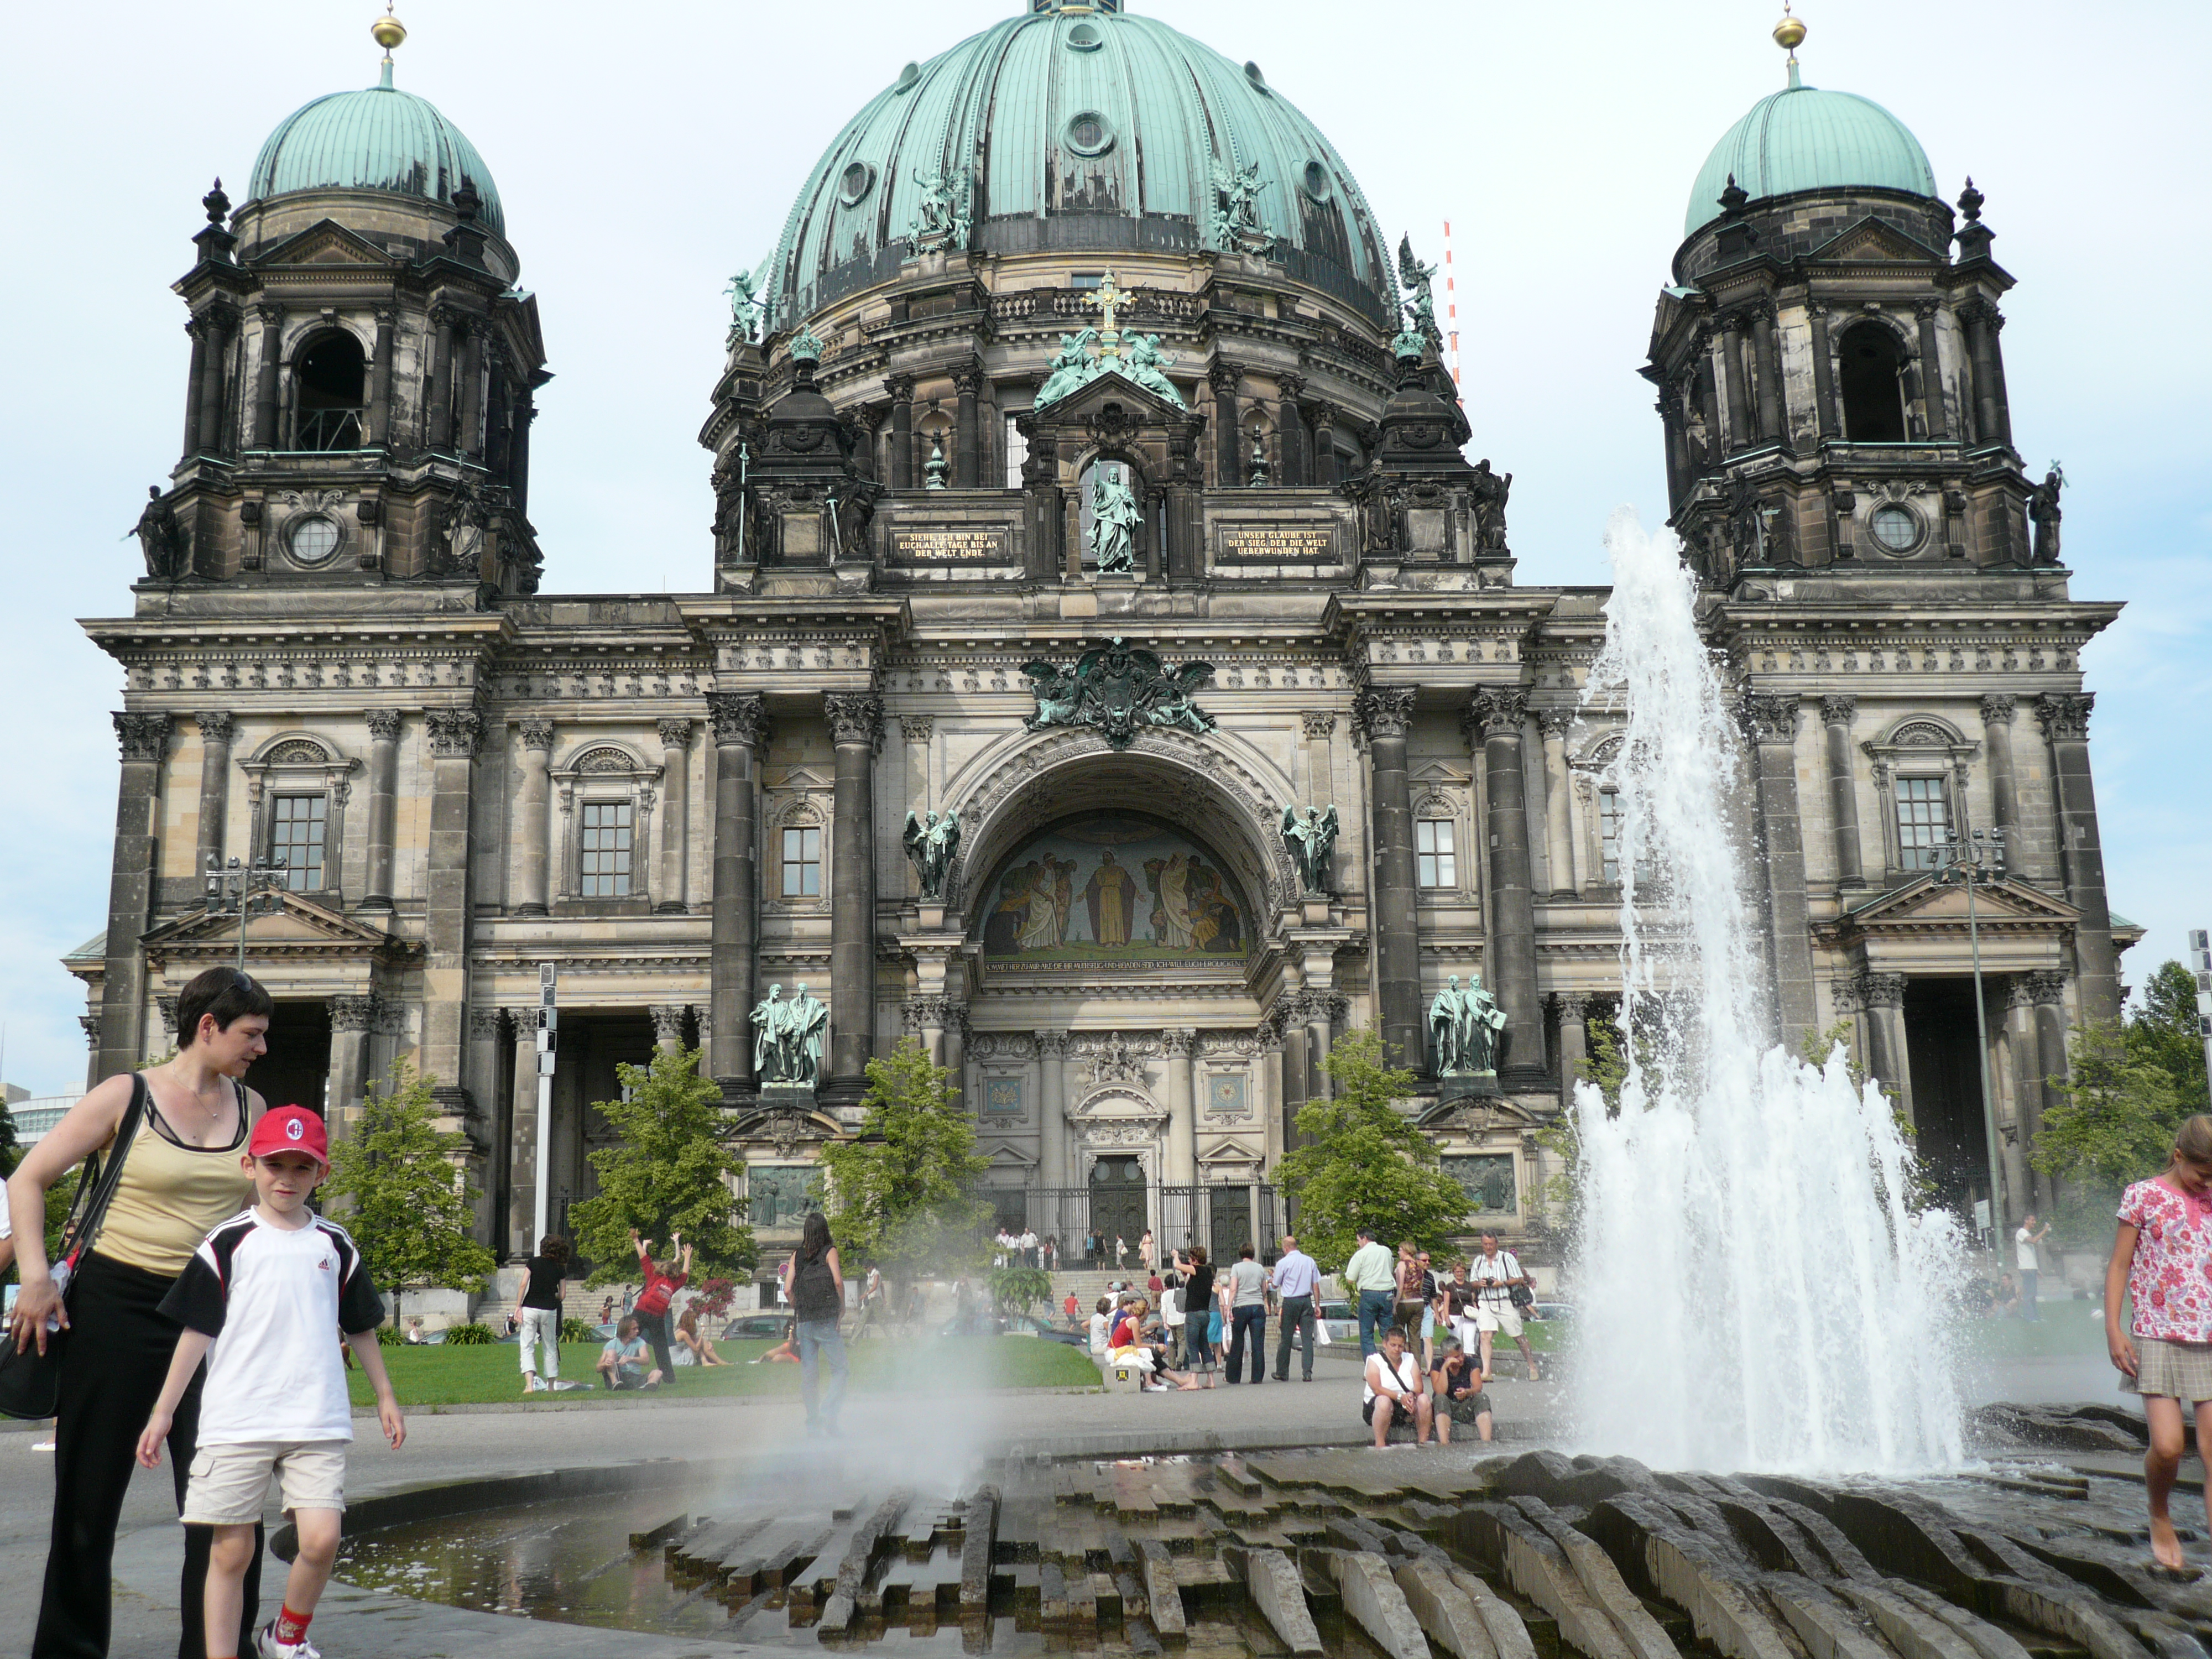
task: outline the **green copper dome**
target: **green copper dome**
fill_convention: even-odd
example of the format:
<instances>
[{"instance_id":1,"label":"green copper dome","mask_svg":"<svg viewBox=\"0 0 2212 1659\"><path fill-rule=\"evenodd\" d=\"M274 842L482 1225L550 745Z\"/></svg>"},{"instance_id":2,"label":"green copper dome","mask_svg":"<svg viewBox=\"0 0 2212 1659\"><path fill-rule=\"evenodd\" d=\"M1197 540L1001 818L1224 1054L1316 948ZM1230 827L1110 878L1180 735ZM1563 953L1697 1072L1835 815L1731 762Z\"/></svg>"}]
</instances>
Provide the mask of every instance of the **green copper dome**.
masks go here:
<instances>
[{"instance_id":1,"label":"green copper dome","mask_svg":"<svg viewBox=\"0 0 2212 1659\"><path fill-rule=\"evenodd\" d=\"M480 199L477 221L491 232L503 234L503 215L495 186L480 155L465 136L428 100L391 86L388 64L383 86L325 95L307 104L279 125L264 142L254 164L246 199L250 202L295 191L326 189L376 190L449 204L465 179Z\"/></svg>"},{"instance_id":2,"label":"green copper dome","mask_svg":"<svg viewBox=\"0 0 2212 1659\"><path fill-rule=\"evenodd\" d=\"M1719 198L1730 176L1753 199L1828 188L1881 188L1933 198L1937 186L1925 153L1910 130L1881 106L1853 94L1793 85L1761 100L1720 139L1698 173L1686 213L1686 237L1723 216Z\"/></svg>"},{"instance_id":3,"label":"green copper dome","mask_svg":"<svg viewBox=\"0 0 2212 1659\"><path fill-rule=\"evenodd\" d=\"M1066 9L1040 3L902 73L847 124L809 174L779 242L768 283L777 326L787 326L842 295L894 275L924 210L924 179L938 181L933 206L950 185L966 248L1006 254L1067 251L1109 262L1121 250L1193 252L1221 246L1217 178L1243 175L1244 242L1271 239L1269 255L1304 279L1378 317L1395 317L1395 287L1378 227L1347 167L1327 139L1252 64L1239 64L1158 21L1108 5Z\"/></svg>"}]
</instances>

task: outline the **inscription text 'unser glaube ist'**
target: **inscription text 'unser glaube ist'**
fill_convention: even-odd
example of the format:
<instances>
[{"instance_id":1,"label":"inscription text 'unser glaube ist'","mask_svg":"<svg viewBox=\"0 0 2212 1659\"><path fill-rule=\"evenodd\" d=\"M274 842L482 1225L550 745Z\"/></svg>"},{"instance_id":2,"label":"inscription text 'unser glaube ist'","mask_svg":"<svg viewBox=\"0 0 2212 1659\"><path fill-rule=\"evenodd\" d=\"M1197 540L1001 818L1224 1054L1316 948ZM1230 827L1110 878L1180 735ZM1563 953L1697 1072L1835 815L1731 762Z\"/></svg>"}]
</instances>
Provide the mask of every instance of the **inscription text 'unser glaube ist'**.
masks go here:
<instances>
[{"instance_id":1,"label":"inscription text 'unser glaube ist'","mask_svg":"<svg viewBox=\"0 0 2212 1659\"><path fill-rule=\"evenodd\" d=\"M1315 561L1329 559L1334 549L1334 535L1326 528L1285 526L1224 528L1220 532L1220 556L1230 559L1273 561Z\"/></svg>"}]
</instances>

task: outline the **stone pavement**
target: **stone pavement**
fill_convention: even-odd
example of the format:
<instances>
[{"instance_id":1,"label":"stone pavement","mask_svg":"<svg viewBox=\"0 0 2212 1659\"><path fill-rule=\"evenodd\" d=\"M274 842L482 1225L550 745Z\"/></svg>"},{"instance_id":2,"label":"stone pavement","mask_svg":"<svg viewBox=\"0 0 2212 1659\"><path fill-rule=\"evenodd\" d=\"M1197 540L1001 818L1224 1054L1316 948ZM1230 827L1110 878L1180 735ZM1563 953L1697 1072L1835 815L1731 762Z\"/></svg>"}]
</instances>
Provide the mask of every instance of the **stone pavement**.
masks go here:
<instances>
[{"instance_id":1,"label":"stone pavement","mask_svg":"<svg viewBox=\"0 0 2212 1659\"><path fill-rule=\"evenodd\" d=\"M977 1461L994 1455L1110 1454L1354 1443L1366 1435L1359 1419L1356 1352L1316 1373L1316 1381L1155 1395L1042 1390L975 1395L855 1395L846 1407L847 1439L860 1454L903 1460L921 1446L950 1461ZM532 1406L467 1408L410 1415L407 1446L394 1454L378 1438L373 1419L358 1419L348 1492L355 1500L469 1480L656 1460L739 1460L788 1451L797 1435L800 1411L791 1401L685 1402L678 1396L566 1409L558 1395ZM315 1620L315 1641L331 1658L586 1659L608 1651L607 1632L452 1609L333 1583ZM181 1541L167 1469L135 1479L118 1534L113 1659L166 1659L175 1651ZM52 1498L51 1455L30 1449L44 1433L13 1425L0 1431L0 1600L27 1633L39 1599ZM1503 1381L1494 1386L1503 1434L1517 1450L1539 1440L1556 1400L1550 1385ZM729 1655L733 1644L679 1642L634 1634L621 1638L625 1659ZM272 1555L264 1567L264 1607L272 1610L287 1569Z\"/></svg>"}]
</instances>

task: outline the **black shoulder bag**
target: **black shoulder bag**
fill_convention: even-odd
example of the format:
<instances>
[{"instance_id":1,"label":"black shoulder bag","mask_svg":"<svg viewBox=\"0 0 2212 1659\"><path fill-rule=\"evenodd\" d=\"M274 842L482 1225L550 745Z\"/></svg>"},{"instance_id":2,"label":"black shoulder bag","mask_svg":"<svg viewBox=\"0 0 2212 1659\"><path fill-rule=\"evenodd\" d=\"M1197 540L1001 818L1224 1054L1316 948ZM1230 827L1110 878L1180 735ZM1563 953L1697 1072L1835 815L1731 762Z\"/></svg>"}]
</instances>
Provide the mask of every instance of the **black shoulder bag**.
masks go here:
<instances>
[{"instance_id":1,"label":"black shoulder bag","mask_svg":"<svg viewBox=\"0 0 2212 1659\"><path fill-rule=\"evenodd\" d=\"M143 1074L133 1074L132 1093L106 1157L94 1153L85 1160L70 1214L60 1234L59 1258L52 1269L63 1282L62 1297L65 1308L76 1273L96 1238L119 1180L126 1156L148 1109L149 1091ZM0 1416L40 1420L55 1415L58 1407L62 1353L70 1332L64 1327L49 1329L43 1356L35 1346L18 1350L12 1334L0 1334Z\"/></svg>"}]
</instances>

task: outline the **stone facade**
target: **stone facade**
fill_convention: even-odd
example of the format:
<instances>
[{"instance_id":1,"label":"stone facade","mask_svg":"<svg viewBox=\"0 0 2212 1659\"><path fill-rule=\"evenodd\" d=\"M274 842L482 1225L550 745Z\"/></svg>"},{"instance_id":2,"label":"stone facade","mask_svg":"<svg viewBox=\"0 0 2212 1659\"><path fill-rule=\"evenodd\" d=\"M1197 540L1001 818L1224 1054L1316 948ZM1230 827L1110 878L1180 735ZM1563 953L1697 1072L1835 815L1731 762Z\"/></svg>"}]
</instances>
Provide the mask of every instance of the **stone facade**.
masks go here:
<instances>
[{"instance_id":1,"label":"stone facade","mask_svg":"<svg viewBox=\"0 0 2212 1659\"><path fill-rule=\"evenodd\" d=\"M719 512L690 595L570 599L538 592L526 442L544 355L511 248L451 204L313 191L215 216L179 287L195 331L185 447L166 495L184 541L92 635L123 671L123 771L106 943L70 964L91 987L94 1077L163 1046L158 1000L234 948L234 923L198 910L205 860L290 850L301 873L279 914L250 924L249 960L283 1003L278 1029L327 1031L326 1048L289 1054L342 1133L369 1079L398 1056L432 1071L486 1188L485 1236L507 1252L528 1244L536 1197L534 1023L542 963L559 965L563 1036L548 1180L562 1200L584 1195L615 1061L696 1043L738 1113L762 1224L786 1225L815 1146L854 1127L866 1061L910 1035L958 1073L1000 1185L1042 1232L1086 1227L1075 1194L1141 1180L1163 1234L1264 1225L1269 1180L1335 1036L1370 1024L1425 1080L1416 1109L1511 1234L1530 1234L1547 1170L1539 1146L1617 992L1617 880L1607 814L1615 716L1580 700L1602 632L1601 593L1515 585L1502 474L1462 453L1498 416L1460 407L1430 345L1395 331L1399 295L1240 235L1230 245L992 252L921 244L866 281L823 282L816 313L732 327L706 428ZM1929 1153L1965 1191L1956 1008L1968 963L1963 896L1929 880L1931 836L1970 825L2008 831L2007 878L1977 896L1997 1104L2015 1193L2069 1023L2117 1012L2116 933L2104 899L2079 653L2118 609L2069 598L2068 570L2032 546L1995 337L2008 276L1941 204L1841 197L1741 207L1685 244L1652 344L1676 525L1711 592L1708 628L1741 698L1749 768L1740 831L1759 854L1777 1032L1794 1043L1843 1019L1862 1058L1926 1119ZM1205 674L1182 719L1124 732L1049 719L1039 675L1121 640ZM1186 848L1126 888L1152 916L1103 925L1031 881L1018 856L1058 832L1094 848L1156 833ZM1480 971L1508 1016L1498 1097L1458 1098L1427 1074L1423 1011L1449 975ZM758 1087L748 1014L768 988L805 983L832 1011L821 1087L809 1098ZM1159 336L1175 398L1111 372L1040 408L1036 393L1083 319ZM306 446L303 351L334 330L351 339L366 374L346 448ZM1887 343L1899 439L1862 443L1863 364L1844 392L1838 343L1874 327ZM1119 468L1138 501L1131 571L1098 572L1086 539L1098 467ZM1279 834L1285 808L1335 805L1341 825L1324 893L1305 890ZM963 836L941 893L927 896L900 842L908 811L957 813ZM1206 944L1138 951L1173 935L1212 893Z\"/></svg>"}]
</instances>

